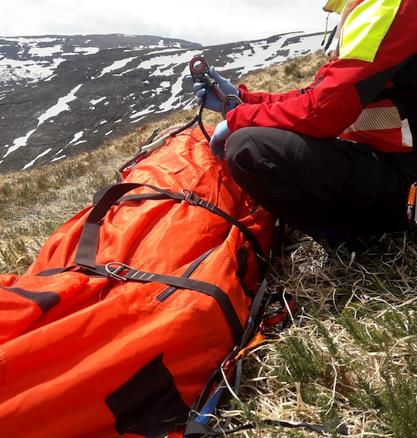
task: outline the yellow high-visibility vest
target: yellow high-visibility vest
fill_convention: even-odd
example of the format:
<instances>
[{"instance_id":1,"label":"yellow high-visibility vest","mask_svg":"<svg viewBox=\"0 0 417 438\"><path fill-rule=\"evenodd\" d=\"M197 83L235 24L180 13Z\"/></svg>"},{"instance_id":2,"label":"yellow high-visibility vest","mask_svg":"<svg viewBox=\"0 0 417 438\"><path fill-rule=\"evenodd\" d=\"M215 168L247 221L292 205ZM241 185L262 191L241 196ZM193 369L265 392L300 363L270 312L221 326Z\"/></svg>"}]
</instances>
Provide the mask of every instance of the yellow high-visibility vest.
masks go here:
<instances>
[{"instance_id":1,"label":"yellow high-visibility vest","mask_svg":"<svg viewBox=\"0 0 417 438\"><path fill-rule=\"evenodd\" d=\"M401 4L402 0L364 0L348 15L341 31L339 54L339 59L352 59L373 62L380 46L391 26L396 16Z\"/></svg>"}]
</instances>

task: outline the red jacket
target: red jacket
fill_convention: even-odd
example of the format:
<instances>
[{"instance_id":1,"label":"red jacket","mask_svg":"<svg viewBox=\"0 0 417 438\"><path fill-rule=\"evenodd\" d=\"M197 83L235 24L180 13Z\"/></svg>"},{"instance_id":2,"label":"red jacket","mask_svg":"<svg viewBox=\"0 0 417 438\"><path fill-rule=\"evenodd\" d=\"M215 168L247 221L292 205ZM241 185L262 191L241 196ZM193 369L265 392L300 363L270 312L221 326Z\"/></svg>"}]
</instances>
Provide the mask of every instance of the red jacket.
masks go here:
<instances>
[{"instance_id":1,"label":"red jacket","mask_svg":"<svg viewBox=\"0 0 417 438\"><path fill-rule=\"evenodd\" d=\"M417 0L401 0L398 11L379 45L372 62L355 59L340 59L332 60L319 70L313 83L305 89L291 91L283 94L251 93L243 85L239 86L243 104L228 112L227 117L229 129L234 131L244 127L258 126L279 128L318 138L340 137L368 143L380 150L394 152L412 151L412 136L417 141L417 29ZM363 0L358 7L363 6L376 0Z\"/></svg>"}]
</instances>

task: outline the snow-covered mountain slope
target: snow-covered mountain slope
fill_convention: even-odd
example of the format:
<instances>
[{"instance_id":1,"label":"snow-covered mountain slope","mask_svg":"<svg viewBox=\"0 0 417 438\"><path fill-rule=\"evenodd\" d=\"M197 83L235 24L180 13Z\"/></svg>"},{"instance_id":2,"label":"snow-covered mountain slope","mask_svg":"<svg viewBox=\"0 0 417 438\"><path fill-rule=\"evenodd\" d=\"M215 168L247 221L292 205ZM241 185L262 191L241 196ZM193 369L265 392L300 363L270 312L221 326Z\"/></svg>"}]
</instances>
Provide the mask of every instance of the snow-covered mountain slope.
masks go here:
<instances>
[{"instance_id":1,"label":"snow-covered mountain slope","mask_svg":"<svg viewBox=\"0 0 417 438\"><path fill-rule=\"evenodd\" d=\"M57 36L51 35L39 37L0 37L0 98L7 91L18 85L33 84L40 80L50 79L59 65L75 56L95 54L102 50L120 48L129 48L137 50L144 49L161 49L172 48L181 49L198 48L202 45L185 41L153 36L141 36L113 34L115 35L93 35Z\"/></svg>"},{"instance_id":2,"label":"snow-covered mountain slope","mask_svg":"<svg viewBox=\"0 0 417 438\"><path fill-rule=\"evenodd\" d=\"M25 169L37 165L62 159L69 155L96 148L107 138L123 134L158 115L189 106L193 102L192 94L183 92L183 78L188 72L188 62L193 56L201 54L224 75L236 81L244 74L319 49L323 37L321 33L312 34L296 33L279 35L263 40L239 42L215 46L203 47L199 44L159 37L112 35L24 37L0 38L0 170Z\"/></svg>"}]
</instances>

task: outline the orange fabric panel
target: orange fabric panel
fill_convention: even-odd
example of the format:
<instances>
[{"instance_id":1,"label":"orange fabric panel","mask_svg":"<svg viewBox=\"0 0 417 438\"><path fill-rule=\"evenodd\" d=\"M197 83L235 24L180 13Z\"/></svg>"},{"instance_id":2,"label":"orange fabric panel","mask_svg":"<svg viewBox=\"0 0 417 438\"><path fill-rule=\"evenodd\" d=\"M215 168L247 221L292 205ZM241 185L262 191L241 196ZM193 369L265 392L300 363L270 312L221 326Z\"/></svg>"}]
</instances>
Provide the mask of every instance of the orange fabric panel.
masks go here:
<instances>
[{"instance_id":1,"label":"orange fabric panel","mask_svg":"<svg viewBox=\"0 0 417 438\"><path fill-rule=\"evenodd\" d=\"M16 280L17 276L18 275L10 274L0 274L0 286L8 286L10 285Z\"/></svg>"},{"instance_id":2,"label":"orange fabric panel","mask_svg":"<svg viewBox=\"0 0 417 438\"><path fill-rule=\"evenodd\" d=\"M168 391L158 389L159 376L125 398L118 408L127 410L119 419L114 409L128 384L139 385L141 373L151 363L157 363L159 371L171 384L171 395L179 397L184 406L190 407L198 397L209 377L233 347L231 328L218 302L212 297L193 290L177 289L162 302L159 297L169 286L157 283L122 282L72 271L46 276L36 275L45 270L72 267L83 226L92 207L89 206L60 227L45 244L36 260L24 277L0 276L0 282L21 292L14 293L0 287L0 335L9 334L0 341L0 429L4 435L30 438L59 437L116 437L128 415L137 415L139 423L156 410L154 403L163 403ZM181 277L197 258L209 250L214 249L194 270L190 278L216 285L227 295L242 326L246 325L251 302L237 273L239 269L238 251L243 248L248 254L247 269L243 280L248 288L256 292L259 281L257 261L251 247L238 229L206 209L173 200L148 200L144 202L126 202L111 207L101 224L97 263L120 262L139 270ZM238 219L256 236L267 254L271 242L272 218L252 201L233 181L224 163L213 157L202 134L196 129L180 134L129 171L124 182L147 183L176 193L188 189ZM150 193L150 188L138 188L128 194ZM128 436L142 436L140 432L130 432ZM34 295L43 291L53 295Z\"/></svg>"},{"instance_id":3,"label":"orange fabric panel","mask_svg":"<svg viewBox=\"0 0 417 438\"><path fill-rule=\"evenodd\" d=\"M76 293L84 289L89 280L87 276L79 273L68 272L49 277L41 277L23 276L10 283L10 287L0 287L0 343L4 342L15 337L25 331L45 313L49 311L54 307L68 300L71 300Z\"/></svg>"}]
</instances>

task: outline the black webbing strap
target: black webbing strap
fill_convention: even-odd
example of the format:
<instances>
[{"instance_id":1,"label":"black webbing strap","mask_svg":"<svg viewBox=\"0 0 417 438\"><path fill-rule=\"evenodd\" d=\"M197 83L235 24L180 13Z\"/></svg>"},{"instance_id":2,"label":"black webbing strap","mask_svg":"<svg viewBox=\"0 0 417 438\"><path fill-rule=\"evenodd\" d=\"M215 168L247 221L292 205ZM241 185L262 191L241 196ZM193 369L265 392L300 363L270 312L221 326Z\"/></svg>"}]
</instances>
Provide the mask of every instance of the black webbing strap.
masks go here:
<instances>
[{"instance_id":1,"label":"black webbing strap","mask_svg":"<svg viewBox=\"0 0 417 438\"><path fill-rule=\"evenodd\" d=\"M227 213L212 204L208 203L192 192L185 190L181 193L171 192L148 184L132 183L120 183L108 187L97 194L94 199L95 204L88 216L82 231L76 254L75 261L78 265L89 268L94 270L96 263L96 256L99 242L100 224L111 207L116 204L125 201L160 200L171 199L177 201L186 201L192 205L198 206L204 208L221 217L229 222L240 230L252 247L257 259L261 278L266 274L267 264L263 256L263 252L262 247L256 237L247 227ZM123 196L128 192L141 187L146 187L151 189L156 193Z\"/></svg>"},{"instance_id":2,"label":"black webbing strap","mask_svg":"<svg viewBox=\"0 0 417 438\"><path fill-rule=\"evenodd\" d=\"M94 272L91 268L87 268L74 265L70 265L70 266L63 268L52 268L41 271L40 272L36 274L36 276L41 277L48 277L58 275L62 273L70 272L81 273L86 273L90 276L102 277L104 276L100 273Z\"/></svg>"},{"instance_id":3,"label":"black webbing strap","mask_svg":"<svg viewBox=\"0 0 417 438\"><path fill-rule=\"evenodd\" d=\"M120 204L124 202L141 202L147 200L161 200L174 199L171 197L164 193L144 193L146 194L134 195L127 195L120 198L115 204L119 205Z\"/></svg>"},{"instance_id":4,"label":"black webbing strap","mask_svg":"<svg viewBox=\"0 0 417 438\"><path fill-rule=\"evenodd\" d=\"M141 202L147 200L163 200L172 199L171 197L167 196L168 195L164 193L160 193L154 192L156 193L147 193L136 195L129 195L123 196L116 201L113 205L118 205L124 202ZM100 197L96 195L100 193L96 193L94 196L93 201L93 205L96 205Z\"/></svg>"},{"instance_id":5,"label":"black webbing strap","mask_svg":"<svg viewBox=\"0 0 417 438\"><path fill-rule=\"evenodd\" d=\"M189 278L206 258L218 247L214 247L207 251L191 263L181 276L181 278ZM176 287L170 286L168 288L158 295L156 299L160 302L162 302L171 296L177 289Z\"/></svg>"},{"instance_id":6,"label":"black webbing strap","mask_svg":"<svg viewBox=\"0 0 417 438\"><path fill-rule=\"evenodd\" d=\"M221 366L210 378L202 392L198 400L194 404L186 426L186 433L194 434L194 429L208 428L207 424L211 414L213 414L223 397L223 393L227 387L225 380L226 372L222 373L222 369L225 369L227 363L233 360L238 352L247 346L248 342L252 339L255 330L259 323L260 315L267 289L267 283L265 279L259 288L251 307L246 328L243 333L241 340L237 346L226 358ZM233 364L231 369L234 380L234 391L237 396L239 394L242 372L242 366L243 362L241 358ZM224 428L228 430L230 421L226 421ZM216 383L215 390L213 388Z\"/></svg>"},{"instance_id":7,"label":"black webbing strap","mask_svg":"<svg viewBox=\"0 0 417 438\"><path fill-rule=\"evenodd\" d=\"M56 275L70 271L70 270L74 268L70 266L71 267L65 268L53 268L42 271L37 274L36 275L36 276L45 277Z\"/></svg>"},{"instance_id":8,"label":"black webbing strap","mask_svg":"<svg viewBox=\"0 0 417 438\"><path fill-rule=\"evenodd\" d=\"M227 213L220 209L214 205L202 199L197 195L190 191L184 190L183 193L184 199L191 204L204 208L221 217L231 223L239 229L245 237L250 244L256 256L258 263L260 275L259 277L263 279L266 273L268 265L263 255L263 250L256 236L244 225L239 221Z\"/></svg>"},{"instance_id":9,"label":"black webbing strap","mask_svg":"<svg viewBox=\"0 0 417 438\"><path fill-rule=\"evenodd\" d=\"M122 183L110 186L104 191L100 192L100 197L94 200L97 202L90 212L88 216L80 237L75 259L76 264L95 270L96 262L96 256L99 242L100 224L111 207L126 193L132 190L142 187L152 188L160 200L162 195L166 195L166 199L183 200L178 194L169 192L147 184L133 183Z\"/></svg>"},{"instance_id":10,"label":"black webbing strap","mask_svg":"<svg viewBox=\"0 0 417 438\"><path fill-rule=\"evenodd\" d=\"M199 292L214 298L219 305L231 329L233 340L235 344L239 343L242 336L243 330L241 323L227 294L220 288L210 283L183 277L177 277L140 271L126 265L118 263L110 263L105 266L96 266L96 272L100 273L116 279L120 281L130 281L142 283L159 283L181 289L187 289Z\"/></svg>"},{"instance_id":11,"label":"black webbing strap","mask_svg":"<svg viewBox=\"0 0 417 438\"><path fill-rule=\"evenodd\" d=\"M267 283L266 279L264 279L252 303L248 319L248 323L242 337L239 347L241 349L247 346L248 342L250 341L254 334L255 329L260 324L261 309L264 304L264 300L267 290Z\"/></svg>"}]
</instances>

